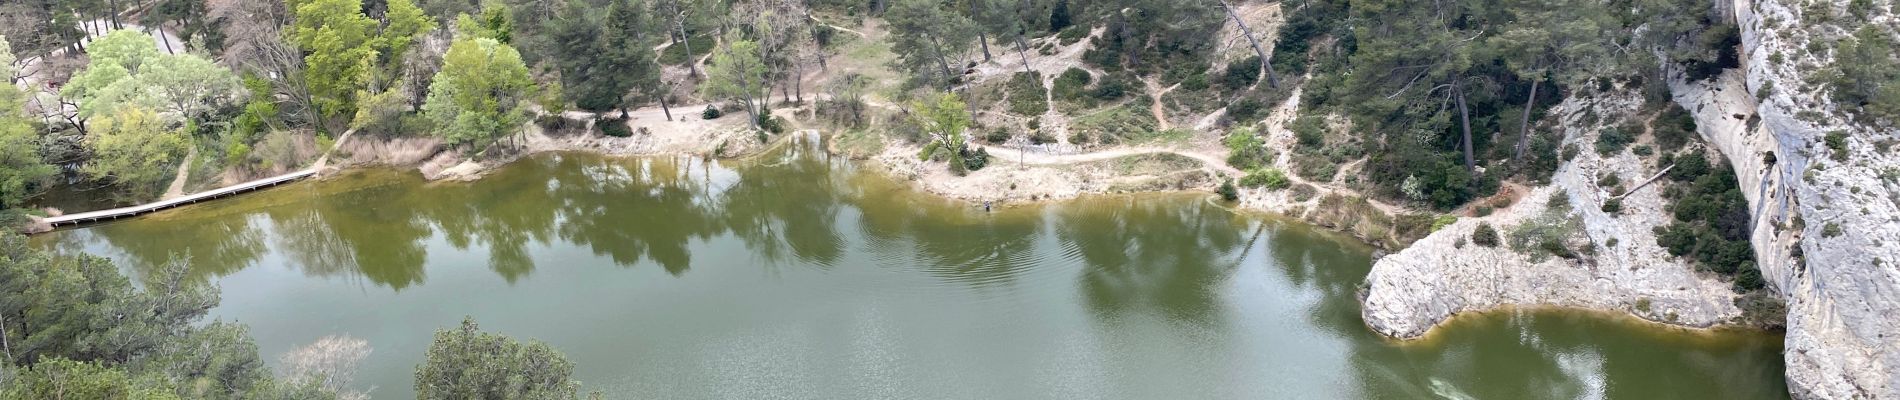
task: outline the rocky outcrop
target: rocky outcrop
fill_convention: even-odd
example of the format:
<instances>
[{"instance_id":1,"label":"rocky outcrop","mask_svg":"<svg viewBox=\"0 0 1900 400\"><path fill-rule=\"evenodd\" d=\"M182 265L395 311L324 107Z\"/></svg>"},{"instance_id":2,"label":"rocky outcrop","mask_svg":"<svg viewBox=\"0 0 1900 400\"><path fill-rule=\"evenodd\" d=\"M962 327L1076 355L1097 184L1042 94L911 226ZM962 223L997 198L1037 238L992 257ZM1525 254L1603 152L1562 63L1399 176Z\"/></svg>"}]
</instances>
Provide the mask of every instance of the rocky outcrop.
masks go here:
<instances>
[{"instance_id":1,"label":"rocky outcrop","mask_svg":"<svg viewBox=\"0 0 1900 400\"><path fill-rule=\"evenodd\" d=\"M1832 13L1845 6L1774 0L1738 0L1733 8L1741 29L1747 94L1712 97L1728 99L1721 114L1753 111L1747 120L1718 125L1724 118L1715 112L1698 112L1704 137L1724 148L1737 171L1754 171L1739 177L1754 211L1755 231L1752 239L1764 276L1788 300L1787 377L1790 389L1798 398L1900 398L1900 264L1900 166L1900 157L1883 149L1900 136L1900 129L1852 120L1860 110L1835 104L1828 96L1829 87L1809 78L1833 62L1830 51L1835 41L1863 23L1889 27L1900 26L1887 0L1862 22L1840 27L1808 13ZM1826 144L1830 132L1842 140L1837 148ZM1683 104L1711 102L1677 96ZM1772 163L1759 151L1774 150Z\"/></svg>"},{"instance_id":2,"label":"rocky outcrop","mask_svg":"<svg viewBox=\"0 0 1900 400\"><path fill-rule=\"evenodd\" d=\"M1484 218L1462 218L1401 251L1378 260L1367 278L1363 316L1369 326L1382 334L1403 338L1417 337L1455 314L1514 306L1550 306L1626 311L1640 318L1679 325L1705 327L1728 322L1740 315L1729 283L1696 271L1658 246L1651 228L1671 221L1659 190L1653 187L1635 191L1622 198L1622 212L1605 213L1599 205L1613 195L1595 183L1605 174L1614 174L1633 185L1655 175L1659 168L1626 151L1605 158L1586 150L1561 165L1548 186L1536 188L1513 205ZM1641 98L1630 91L1591 97L1572 97L1552 110L1566 130L1565 143L1578 148L1590 149L1605 121L1621 121L1640 108ZM1507 243L1512 231L1522 225L1559 221L1577 229L1565 242L1582 253L1574 259L1542 255L1534 248L1514 248L1505 242L1490 248L1471 240L1479 224L1492 226Z\"/></svg>"},{"instance_id":3,"label":"rocky outcrop","mask_svg":"<svg viewBox=\"0 0 1900 400\"><path fill-rule=\"evenodd\" d=\"M1804 13L1838 13L1845 5L1777 0L1738 0L1728 7L1741 29L1743 67L1699 83L1676 79L1670 87L1676 102L1695 115L1700 136L1731 165L1751 209L1752 242L1763 277L1787 302L1786 378L1794 397L1826 399L1900 398L1900 264L1900 159L1889 147L1900 142L1900 128L1859 118L1860 109L1835 103L1824 80L1812 78L1831 64L1834 42L1859 26L1836 26L1829 17ZM1552 186L1535 190L1531 199L1488 219L1461 221L1376 264L1367 281L1364 316L1373 329L1396 337L1416 337L1456 313L1513 305L1548 305L1629 311L1642 318L1697 327L1731 320L1738 311L1726 286L1674 262L1656 247L1648 229L1668 222L1641 191L1625 200L1626 215L1609 219L1587 206L1575 212L1598 255L1592 261L1534 261L1512 251L1459 245L1480 222L1502 227L1542 213L1534 201L1539 193L1559 193L1582 205L1602 193L1588 184L1593 169L1608 169L1623 175L1642 163L1632 159L1595 160L1587 153L1561 167ZM1609 114L1621 108L1616 102L1570 100L1560 106L1564 126L1589 130L1573 117L1586 109ZM1887 1L1876 1L1880 6L1855 25L1900 26ZM1590 133L1573 129L1565 141L1586 144Z\"/></svg>"}]
</instances>

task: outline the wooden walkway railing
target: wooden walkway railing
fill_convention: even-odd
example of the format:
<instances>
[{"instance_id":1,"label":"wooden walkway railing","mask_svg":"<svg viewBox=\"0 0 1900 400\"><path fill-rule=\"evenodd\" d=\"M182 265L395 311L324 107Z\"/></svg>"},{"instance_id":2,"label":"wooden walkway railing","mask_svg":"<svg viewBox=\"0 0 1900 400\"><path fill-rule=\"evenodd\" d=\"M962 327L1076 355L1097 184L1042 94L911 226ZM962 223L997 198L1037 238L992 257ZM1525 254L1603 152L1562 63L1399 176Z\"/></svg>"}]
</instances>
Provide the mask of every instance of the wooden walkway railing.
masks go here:
<instances>
[{"instance_id":1,"label":"wooden walkway railing","mask_svg":"<svg viewBox=\"0 0 1900 400\"><path fill-rule=\"evenodd\" d=\"M44 218L42 222L55 228L130 217L209 200L257 190L303 179L316 174L321 167L314 167L282 175L256 180L203 192L141 205Z\"/></svg>"}]
</instances>

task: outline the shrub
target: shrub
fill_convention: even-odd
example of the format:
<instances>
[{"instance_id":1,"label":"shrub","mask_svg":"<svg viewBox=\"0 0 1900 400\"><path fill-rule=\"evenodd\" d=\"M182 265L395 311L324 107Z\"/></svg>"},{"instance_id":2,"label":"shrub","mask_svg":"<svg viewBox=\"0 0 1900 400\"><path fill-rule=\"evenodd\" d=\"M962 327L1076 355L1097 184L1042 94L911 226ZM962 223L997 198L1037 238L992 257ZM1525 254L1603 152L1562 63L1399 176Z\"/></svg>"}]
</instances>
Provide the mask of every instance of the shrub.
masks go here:
<instances>
[{"instance_id":1,"label":"shrub","mask_svg":"<svg viewBox=\"0 0 1900 400\"><path fill-rule=\"evenodd\" d=\"M595 125L597 131L606 136L617 137L628 137L632 135L632 131L626 120L614 118L604 118L596 120Z\"/></svg>"},{"instance_id":2,"label":"shrub","mask_svg":"<svg viewBox=\"0 0 1900 400\"><path fill-rule=\"evenodd\" d=\"M1189 92L1198 92L1203 91L1209 88L1209 84L1205 73L1195 73L1188 76L1180 82L1180 89Z\"/></svg>"},{"instance_id":3,"label":"shrub","mask_svg":"<svg viewBox=\"0 0 1900 400\"><path fill-rule=\"evenodd\" d=\"M713 120L721 117L723 114L720 110L712 105L708 105L701 113L702 119L709 120Z\"/></svg>"},{"instance_id":4,"label":"shrub","mask_svg":"<svg viewBox=\"0 0 1900 400\"><path fill-rule=\"evenodd\" d=\"M557 132L562 131L568 128L571 121L559 115L543 115L535 118L535 124L550 132Z\"/></svg>"},{"instance_id":5,"label":"shrub","mask_svg":"<svg viewBox=\"0 0 1900 400\"><path fill-rule=\"evenodd\" d=\"M1260 79L1261 69L1261 59L1257 56L1251 56L1228 64L1221 78L1221 86L1230 91L1241 90L1253 85Z\"/></svg>"},{"instance_id":6,"label":"shrub","mask_svg":"<svg viewBox=\"0 0 1900 400\"><path fill-rule=\"evenodd\" d=\"M1565 258L1573 258L1577 255L1570 249L1568 243L1580 229L1580 221L1565 212L1557 210L1548 210L1535 217L1527 219L1510 229L1508 238L1511 249L1530 256L1533 262L1539 262L1550 255Z\"/></svg>"},{"instance_id":7,"label":"shrub","mask_svg":"<svg viewBox=\"0 0 1900 400\"><path fill-rule=\"evenodd\" d=\"M1088 27L1080 25L1072 25L1065 28L1059 28L1057 36L1062 46L1068 46L1086 37L1089 32ZM1052 19L1052 28L1056 22Z\"/></svg>"},{"instance_id":8,"label":"shrub","mask_svg":"<svg viewBox=\"0 0 1900 400\"><path fill-rule=\"evenodd\" d=\"M968 171L977 171L987 166L990 156L986 149L978 147L972 152L968 146L961 150L961 159Z\"/></svg>"},{"instance_id":9,"label":"shrub","mask_svg":"<svg viewBox=\"0 0 1900 400\"><path fill-rule=\"evenodd\" d=\"M1109 101L1118 100L1126 96L1130 91L1133 86L1132 82L1133 78L1124 74L1112 74L1104 77L1091 92L1091 96L1100 101Z\"/></svg>"},{"instance_id":10,"label":"shrub","mask_svg":"<svg viewBox=\"0 0 1900 400\"><path fill-rule=\"evenodd\" d=\"M758 120L758 124L761 130L773 134L783 134L788 129L785 125L785 121L781 118L771 115L769 112L760 114Z\"/></svg>"},{"instance_id":11,"label":"shrub","mask_svg":"<svg viewBox=\"0 0 1900 400\"><path fill-rule=\"evenodd\" d=\"M1093 78L1087 71L1075 67L1071 67L1058 76L1054 82L1054 97L1066 101L1078 101L1083 99L1086 94L1086 86L1092 82Z\"/></svg>"},{"instance_id":12,"label":"shrub","mask_svg":"<svg viewBox=\"0 0 1900 400\"><path fill-rule=\"evenodd\" d=\"M1679 105L1670 101L1668 107L1654 123L1653 133L1657 148L1663 153L1673 153L1682 148L1696 133L1697 125L1693 117Z\"/></svg>"},{"instance_id":13,"label":"shrub","mask_svg":"<svg viewBox=\"0 0 1900 400\"><path fill-rule=\"evenodd\" d=\"M1824 140L1827 146L1830 150L1830 159L1839 162L1843 162L1847 160L1849 155L1846 142L1847 136L1845 132L1840 130L1835 130L1826 134Z\"/></svg>"},{"instance_id":14,"label":"shrub","mask_svg":"<svg viewBox=\"0 0 1900 400\"><path fill-rule=\"evenodd\" d=\"M1496 247L1499 243L1499 238L1498 233L1489 223L1480 223L1473 231L1471 235L1471 242L1480 246L1489 247Z\"/></svg>"},{"instance_id":15,"label":"shrub","mask_svg":"<svg viewBox=\"0 0 1900 400\"><path fill-rule=\"evenodd\" d=\"M1269 151L1266 147L1264 140L1257 135L1254 129L1248 128L1238 128L1229 132L1228 137L1224 139L1224 145L1230 150L1230 155L1227 161L1230 166L1244 170L1256 168L1269 162Z\"/></svg>"},{"instance_id":16,"label":"shrub","mask_svg":"<svg viewBox=\"0 0 1900 400\"><path fill-rule=\"evenodd\" d=\"M1735 304L1743 311L1742 316L1745 323L1765 329L1777 329L1782 327L1786 320L1786 305L1780 297L1762 290L1756 290L1735 299Z\"/></svg>"},{"instance_id":17,"label":"shrub","mask_svg":"<svg viewBox=\"0 0 1900 400\"><path fill-rule=\"evenodd\" d=\"M1260 111L1264 110L1265 106L1260 100L1249 97L1238 100L1228 107L1228 114L1234 121L1245 122L1250 122L1256 120Z\"/></svg>"},{"instance_id":18,"label":"shrub","mask_svg":"<svg viewBox=\"0 0 1900 400\"><path fill-rule=\"evenodd\" d=\"M1618 185L1621 183L1619 175L1613 172L1607 172L1602 175L1596 183L1600 187L1613 187Z\"/></svg>"},{"instance_id":19,"label":"shrub","mask_svg":"<svg viewBox=\"0 0 1900 400\"><path fill-rule=\"evenodd\" d=\"M1435 232L1456 222L1457 221L1457 217L1453 215L1440 215L1434 219L1430 230Z\"/></svg>"},{"instance_id":20,"label":"shrub","mask_svg":"<svg viewBox=\"0 0 1900 400\"><path fill-rule=\"evenodd\" d=\"M1634 137L1624 129L1613 127L1604 129L1601 131L1595 143L1596 151L1602 156L1607 157L1624 150L1628 145L1634 141Z\"/></svg>"},{"instance_id":21,"label":"shrub","mask_svg":"<svg viewBox=\"0 0 1900 400\"><path fill-rule=\"evenodd\" d=\"M1843 231L1839 224L1835 222L1828 222L1823 227L1821 234L1823 238L1831 238L1841 236Z\"/></svg>"},{"instance_id":22,"label":"shrub","mask_svg":"<svg viewBox=\"0 0 1900 400\"><path fill-rule=\"evenodd\" d=\"M1000 144L1006 142L1011 136L1010 132L1002 128L998 128L988 132L984 138L987 142L994 144Z\"/></svg>"},{"instance_id":23,"label":"shrub","mask_svg":"<svg viewBox=\"0 0 1900 400\"><path fill-rule=\"evenodd\" d=\"M1613 197L1604 201L1600 208L1604 212L1611 214L1618 214L1622 209L1622 203L1620 198Z\"/></svg>"},{"instance_id":24,"label":"shrub","mask_svg":"<svg viewBox=\"0 0 1900 400\"><path fill-rule=\"evenodd\" d=\"M1232 179L1225 180L1218 188L1217 192L1223 200L1231 202L1239 199L1238 189L1236 188Z\"/></svg>"},{"instance_id":25,"label":"shrub","mask_svg":"<svg viewBox=\"0 0 1900 400\"><path fill-rule=\"evenodd\" d=\"M1290 182L1283 172L1275 168L1251 169L1240 181L1240 185L1244 187L1255 188L1265 188L1269 190L1277 190L1284 189L1290 186Z\"/></svg>"},{"instance_id":26,"label":"shrub","mask_svg":"<svg viewBox=\"0 0 1900 400\"><path fill-rule=\"evenodd\" d=\"M1041 115L1047 111L1047 92L1042 84L1042 79L1039 73L1031 72L1019 72L1014 74L1006 84L1009 108L1012 113L1020 115Z\"/></svg>"},{"instance_id":27,"label":"shrub","mask_svg":"<svg viewBox=\"0 0 1900 400\"><path fill-rule=\"evenodd\" d=\"M1325 131L1324 120L1322 117L1311 115L1305 115L1296 119L1289 124L1289 129L1295 134L1298 144L1302 147L1312 148L1317 147L1323 144Z\"/></svg>"}]
</instances>

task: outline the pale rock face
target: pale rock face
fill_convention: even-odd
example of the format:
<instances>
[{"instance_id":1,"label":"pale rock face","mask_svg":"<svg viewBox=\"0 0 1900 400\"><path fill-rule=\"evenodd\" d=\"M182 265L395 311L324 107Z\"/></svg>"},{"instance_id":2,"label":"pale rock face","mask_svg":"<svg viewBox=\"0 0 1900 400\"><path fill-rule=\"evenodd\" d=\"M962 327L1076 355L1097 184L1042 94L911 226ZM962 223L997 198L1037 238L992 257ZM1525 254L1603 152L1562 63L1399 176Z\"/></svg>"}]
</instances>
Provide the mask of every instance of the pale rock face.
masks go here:
<instances>
[{"instance_id":1,"label":"pale rock face","mask_svg":"<svg viewBox=\"0 0 1900 400\"><path fill-rule=\"evenodd\" d=\"M1900 142L1900 128L1852 121L1858 110L1834 103L1825 84L1808 84L1808 78L1833 62L1831 52L1808 52L1811 41L1823 49L1858 27L1805 22L1800 14L1814 5L1783 0L1737 0L1724 11L1732 11L1741 30L1743 68L1700 83L1674 79L1670 86L1676 102L1695 115L1700 136L1732 166L1751 209L1753 247L1765 280L1788 301L1786 372L1791 393L1798 398L1831 399L1900 398L1900 263L1900 155L1880 149ZM1458 244L1480 221L1466 218L1377 263L1368 277L1363 316L1374 330L1396 337L1415 338L1456 313L1515 305L1545 305L1628 311L1645 319L1699 327L1725 322L1739 314L1726 284L1696 273L1658 249L1649 228L1669 222L1654 191L1639 191L1625 200L1625 213L1612 219L1592 207L1604 194L1590 183L1597 169L1613 169L1627 182L1655 171L1626 154L1600 161L1589 151L1562 165L1550 187L1538 188L1520 204L1484 220L1501 229L1543 211L1539 197L1555 192L1570 196L1598 253L1595 264L1551 260L1535 263L1512 251ZM1571 130L1566 143L1589 144L1597 127L1583 126L1575 116L1588 109L1611 116L1635 107L1612 99L1569 99L1554 110ZM1865 23L1900 27L1892 1L1876 0L1875 13ZM1847 147L1839 154L1824 143L1829 132L1844 133ZM1620 239L1616 249L1603 245L1610 238Z\"/></svg>"},{"instance_id":2,"label":"pale rock face","mask_svg":"<svg viewBox=\"0 0 1900 400\"><path fill-rule=\"evenodd\" d=\"M1740 315L1729 283L1696 271L1658 246L1651 228L1671 222L1658 184L1642 188L1623 198L1623 211L1613 216L1599 207L1611 194L1595 185L1599 174L1615 173L1632 188L1655 175L1661 167L1647 164L1627 151L1603 159L1590 149L1603 122L1586 123L1585 115L1595 113L1603 121L1621 121L1640 107L1641 99L1636 93L1622 92L1603 96L1568 98L1551 112L1560 115L1567 132L1565 142L1584 150L1560 167L1549 186L1536 188L1514 205L1485 218L1464 218L1403 250L1378 260L1368 277L1363 316L1370 327L1380 333L1401 338L1416 338L1455 314L1512 306L1552 306L1625 311L1644 319L1687 326L1706 327L1731 321ZM1503 244L1487 248L1468 242L1472 232L1481 222L1490 224L1507 238L1512 227L1546 212L1551 195L1567 196L1572 207L1567 215L1577 218L1588 243L1573 244L1594 247L1594 255L1577 261L1553 257L1538 261Z\"/></svg>"},{"instance_id":3,"label":"pale rock face","mask_svg":"<svg viewBox=\"0 0 1900 400\"><path fill-rule=\"evenodd\" d=\"M1734 10L1741 29L1748 93L1768 92L1753 108L1761 118L1758 126L1703 127L1702 136L1722 146L1776 150L1777 164L1764 166L1759 155L1728 157L1738 171L1757 171L1753 184L1743 175L1743 188L1755 210L1756 230L1752 239L1765 277L1788 299L1787 378L1791 391L1798 398L1900 398L1900 264L1900 172L1900 156L1878 150L1876 143L1900 139L1900 129L1849 122L1856 110L1833 103L1825 85L1807 85L1806 78L1833 61L1830 55L1805 52L1811 41L1833 46L1831 40L1860 27L1806 24L1799 15L1807 4L1785 0L1737 0ZM1888 27L1899 25L1890 1L1876 1L1875 14L1868 23ZM1841 161L1823 142L1828 131L1846 133L1846 155ZM1777 53L1788 61L1777 65L1769 60Z\"/></svg>"}]
</instances>

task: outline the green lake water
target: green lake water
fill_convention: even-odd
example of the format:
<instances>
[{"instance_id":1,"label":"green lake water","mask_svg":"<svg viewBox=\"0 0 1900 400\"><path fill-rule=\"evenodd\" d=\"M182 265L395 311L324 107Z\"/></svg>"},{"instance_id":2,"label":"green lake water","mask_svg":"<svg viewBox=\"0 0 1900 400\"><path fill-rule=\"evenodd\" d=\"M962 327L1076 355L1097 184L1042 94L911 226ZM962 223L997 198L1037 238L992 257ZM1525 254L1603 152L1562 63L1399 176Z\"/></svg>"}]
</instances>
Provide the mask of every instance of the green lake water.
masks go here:
<instances>
[{"instance_id":1,"label":"green lake water","mask_svg":"<svg viewBox=\"0 0 1900 400\"><path fill-rule=\"evenodd\" d=\"M795 146L745 162L709 162L686 158L614 159L573 153L531 157L474 183L427 183L414 173L371 169L121 222L37 236L41 245L108 256L139 277L171 258L188 257L195 273L223 290L214 318L246 323L267 360L326 335L344 334L367 340L374 349L355 379L378 399L412 398L411 378L434 331L473 315L485 329L550 343L574 361L583 392L601 391L609 398L850 399L1185 398L1386 399L1731 399L1786 398L1778 335L1688 332L1585 313L1507 312L1459 319L1420 342L1400 343L1381 338L1363 326L1354 294L1372 264L1372 250L1345 237L1290 221L1235 213L1199 194L1108 196L993 211L923 195L822 153Z\"/></svg>"}]
</instances>

